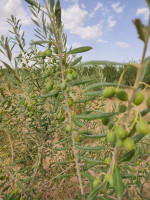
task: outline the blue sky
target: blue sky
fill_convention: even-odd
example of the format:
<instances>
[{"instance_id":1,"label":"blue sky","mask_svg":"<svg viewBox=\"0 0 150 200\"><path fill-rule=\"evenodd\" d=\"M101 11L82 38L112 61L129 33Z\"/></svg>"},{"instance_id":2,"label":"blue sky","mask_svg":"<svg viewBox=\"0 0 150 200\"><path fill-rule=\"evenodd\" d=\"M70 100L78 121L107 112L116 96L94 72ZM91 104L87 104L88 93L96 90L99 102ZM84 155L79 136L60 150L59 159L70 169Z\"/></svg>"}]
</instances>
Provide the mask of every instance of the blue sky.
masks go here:
<instances>
[{"instance_id":1,"label":"blue sky","mask_svg":"<svg viewBox=\"0 0 150 200\"><path fill-rule=\"evenodd\" d=\"M62 8L62 19L64 26L64 31L68 37L68 46L72 46L75 48L81 46L89 46L93 47L93 50L83 54L83 61L88 60L108 60L124 62L135 61L139 61L141 57L143 47L143 43L138 38L136 30L132 22L132 20L136 18L140 18L144 24L147 24L148 18L148 9L144 0L78 0L60 0ZM22 19L23 29L28 42L32 39L34 33L33 30L33 25L30 19L31 15L29 10L28 5L24 0L15 0L15 5L13 0L0 0L0 21L3 26L0 27L0 34L8 34L8 25L4 22L6 18L13 14Z\"/></svg>"}]
</instances>

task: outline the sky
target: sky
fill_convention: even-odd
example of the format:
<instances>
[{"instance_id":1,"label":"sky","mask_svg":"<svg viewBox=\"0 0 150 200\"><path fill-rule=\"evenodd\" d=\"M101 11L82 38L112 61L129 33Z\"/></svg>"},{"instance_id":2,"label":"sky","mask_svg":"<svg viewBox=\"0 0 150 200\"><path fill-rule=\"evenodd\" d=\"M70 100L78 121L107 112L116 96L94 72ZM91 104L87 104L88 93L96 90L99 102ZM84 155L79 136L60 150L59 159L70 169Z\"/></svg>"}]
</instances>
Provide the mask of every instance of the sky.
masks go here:
<instances>
[{"instance_id":1,"label":"sky","mask_svg":"<svg viewBox=\"0 0 150 200\"><path fill-rule=\"evenodd\" d=\"M143 42L140 40L138 38L137 32L132 21L137 18L140 18L144 24L148 24L148 13L149 11L144 0L60 0L61 5L62 9L62 22L64 25L64 31L67 35L67 43L68 47L73 46L71 47L76 48L82 46L90 46L93 48L91 51L83 53L83 61L94 60L103 60L123 62L128 62L135 61L139 62L141 58L143 47ZM0 35L5 35L9 34L8 32L9 26L6 19L10 17L12 13L14 15L19 19L21 19L21 21L27 42L34 38L34 26L31 20L31 15L30 11L29 6L24 0L0 0ZM150 47L147 51L150 52ZM38 0L41 2L43 0Z\"/></svg>"}]
</instances>

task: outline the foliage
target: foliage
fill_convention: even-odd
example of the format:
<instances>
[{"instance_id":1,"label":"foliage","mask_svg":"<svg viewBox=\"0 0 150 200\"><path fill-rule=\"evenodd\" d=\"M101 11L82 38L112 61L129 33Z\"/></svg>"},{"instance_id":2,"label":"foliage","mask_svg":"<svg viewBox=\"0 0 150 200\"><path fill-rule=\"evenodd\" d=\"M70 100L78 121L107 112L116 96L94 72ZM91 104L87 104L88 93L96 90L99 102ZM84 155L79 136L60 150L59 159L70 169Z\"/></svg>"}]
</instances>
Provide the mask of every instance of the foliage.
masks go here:
<instances>
[{"instance_id":1,"label":"foliage","mask_svg":"<svg viewBox=\"0 0 150 200\"><path fill-rule=\"evenodd\" d=\"M142 199L148 199L147 193L145 193L143 179L146 183L149 179L149 170L150 164L147 158L150 153L148 150L149 144L149 126L147 120L142 118L150 112L149 103L149 97L147 100L147 108L140 112L138 106L144 99L143 95L144 91L139 92L141 85L141 81L144 81L150 65L150 61L149 57L145 59L145 55L147 48L150 30L150 21L147 27L142 25L141 21L135 19L134 24L136 25L139 37L144 43L144 50L140 64L136 63L132 63L128 66L122 63L106 61L90 61L82 63L82 57L76 57L76 54L85 52L93 49L88 46L71 49L67 49L67 37L63 32L63 27L61 21L61 10L60 1L49 0L49 5L43 0L44 5L40 5L37 1L31 0L26 0L29 4L33 16L32 20L36 27L35 30L36 41L32 41L27 46L24 36L24 32L21 31L21 22L13 16L7 21L12 25L11 37L1 36L0 45L0 53L8 58L8 62L1 60L2 65L5 67L0 69L1 84L0 91L0 198L5 200L22 199L65 199L69 198L83 200L112 199L116 198L119 200L124 196L128 199L136 199L137 195ZM149 85L146 83L142 83L143 89L149 91ZM130 98L125 90L123 90L129 88L133 91ZM13 55L18 47L20 51L14 59ZM108 111L107 104L109 98L112 105ZM143 97L135 101L135 99L140 92ZM68 195L69 188L73 188L73 192ZM127 101L127 106L123 103ZM103 69L98 66L104 66ZM134 116L130 117L133 112Z\"/></svg>"}]
</instances>

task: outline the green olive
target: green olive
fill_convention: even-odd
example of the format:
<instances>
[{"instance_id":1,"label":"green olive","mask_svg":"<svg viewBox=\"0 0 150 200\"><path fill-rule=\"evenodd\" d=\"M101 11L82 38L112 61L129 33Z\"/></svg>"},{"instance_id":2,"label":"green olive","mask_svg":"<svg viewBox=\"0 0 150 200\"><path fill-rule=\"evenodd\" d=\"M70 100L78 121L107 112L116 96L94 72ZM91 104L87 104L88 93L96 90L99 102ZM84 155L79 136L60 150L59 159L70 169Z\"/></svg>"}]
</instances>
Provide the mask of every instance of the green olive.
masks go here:
<instances>
[{"instance_id":1,"label":"green olive","mask_svg":"<svg viewBox=\"0 0 150 200\"><path fill-rule=\"evenodd\" d=\"M53 54L52 53L51 49L47 49L45 52L45 55L49 57Z\"/></svg>"},{"instance_id":2,"label":"green olive","mask_svg":"<svg viewBox=\"0 0 150 200\"><path fill-rule=\"evenodd\" d=\"M116 142L116 146L119 148L121 148L123 145L123 140L122 140L118 138Z\"/></svg>"},{"instance_id":3,"label":"green olive","mask_svg":"<svg viewBox=\"0 0 150 200\"><path fill-rule=\"evenodd\" d=\"M76 79L77 77L77 72L75 71L72 72L73 79Z\"/></svg>"},{"instance_id":4,"label":"green olive","mask_svg":"<svg viewBox=\"0 0 150 200\"><path fill-rule=\"evenodd\" d=\"M72 132L72 127L69 123L66 127L66 132L68 133Z\"/></svg>"},{"instance_id":5,"label":"green olive","mask_svg":"<svg viewBox=\"0 0 150 200\"><path fill-rule=\"evenodd\" d=\"M119 100L124 101L128 101L128 94L123 90L121 90L117 92L116 96Z\"/></svg>"},{"instance_id":6,"label":"green olive","mask_svg":"<svg viewBox=\"0 0 150 200\"><path fill-rule=\"evenodd\" d=\"M114 96L115 94L115 88L111 87L107 87L106 89L105 87L103 94L104 98L110 98Z\"/></svg>"},{"instance_id":7,"label":"green olive","mask_svg":"<svg viewBox=\"0 0 150 200\"><path fill-rule=\"evenodd\" d=\"M142 119L138 121L137 122L136 127L137 131L145 135L147 135L149 132L148 126L147 122L143 119Z\"/></svg>"},{"instance_id":8,"label":"green olive","mask_svg":"<svg viewBox=\"0 0 150 200\"><path fill-rule=\"evenodd\" d=\"M126 112L127 108L126 105L120 105L119 108L119 112L122 113Z\"/></svg>"},{"instance_id":9,"label":"green olive","mask_svg":"<svg viewBox=\"0 0 150 200\"><path fill-rule=\"evenodd\" d=\"M147 107L150 108L150 95L147 99Z\"/></svg>"},{"instance_id":10,"label":"green olive","mask_svg":"<svg viewBox=\"0 0 150 200\"><path fill-rule=\"evenodd\" d=\"M74 102L73 99L69 99L68 104L70 108L72 106Z\"/></svg>"},{"instance_id":11,"label":"green olive","mask_svg":"<svg viewBox=\"0 0 150 200\"><path fill-rule=\"evenodd\" d=\"M113 122L109 122L108 125L108 129L110 130L114 127L114 123Z\"/></svg>"},{"instance_id":12,"label":"green olive","mask_svg":"<svg viewBox=\"0 0 150 200\"><path fill-rule=\"evenodd\" d=\"M140 105L144 100L144 94L142 92L138 92L135 96L133 102L135 105Z\"/></svg>"},{"instance_id":13,"label":"green olive","mask_svg":"<svg viewBox=\"0 0 150 200\"><path fill-rule=\"evenodd\" d=\"M98 177L96 177L93 182L93 187L96 188L100 183L100 178Z\"/></svg>"},{"instance_id":14,"label":"green olive","mask_svg":"<svg viewBox=\"0 0 150 200\"><path fill-rule=\"evenodd\" d=\"M76 142L81 142L81 137L79 136L76 137Z\"/></svg>"},{"instance_id":15,"label":"green olive","mask_svg":"<svg viewBox=\"0 0 150 200\"><path fill-rule=\"evenodd\" d=\"M107 141L113 143L116 141L116 134L112 131L111 131L107 133Z\"/></svg>"},{"instance_id":16,"label":"green olive","mask_svg":"<svg viewBox=\"0 0 150 200\"><path fill-rule=\"evenodd\" d=\"M50 76L50 68L46 70L45 75L46 77Z\"/></svg>"},{"instance_id":17,"label":"green olive","mask_svg":"<svg viewBox=\"0 0 150 200\"><path fill-rule=\"evenodd\" d=\"M102 121L103 126L104 125L108 125L109 121L109 118L103 118Z\"/></svg>"},{"instance_id":18,"label":"green olive","mask_svg":"<svg viewBox=\"0 0 150 200\"><path fill-rule=\"evenodd\" d=\"M126 134L126 133L123 127L119 125L119 126L116 127L115 131L117 136L121 139L125 138Z\"/></svg>"},{"instance_id":19,"label":"green olive","mask_svg":"<svg viewBox=\"0 0 150 200\"><path fill-rule=\"evenodd\" d=\"M57 115L57 119L60 120L62 116L62 113L60 111Z\"/></svg>"},{"instance_id":20,"label":"green olive","mask_svg":"<svg viewBox=\"0 0 150 200\"><path fill-rule=\"evenodd\" d=\"M46 87L47 90L52 90L53 88L53 82L51 80L47 82Z\"/></svg>"},{"instance_id":21,"label":"green olive","mask_svg":"<svg viewBox=\"0 0 150 200\"><path fill-rule=\"evenodd\" d=\"M106 174L105 176L105 180L109 182L110 186L113 187L113 181L112 174Z\"/></svg>"},{"instance_id":22,"label":"green olive","mask_svg":"<svg viewBox=\"0 0 150 200\"><path fill-rule=\"evenodd\" d=\"M65 90L67 88L67 84L65 80L64 82L62 82L60 86L62 89L63 90Z\"/></svg>"},{"instance_id":23,"label":"green olive","mask_svg":"<svg viewBox=\"0 0 150 200\"><path fill-rule=\"evenodd\" d=\"M73 78L72 74L70 73L68 73L66 77L67 80L71 81Z\"/></svg>"},{"instance_id":24,"label":"green olive","mask_svg":"<svg viewBox=\"0 0 150 200\"><path fill-rule=\"evenodd\" d=\"M128 151L130 151L135 148L135 145L132 139L128 137L124 140L123 146L124 144L125 149Z\"/></svg>"}]
</instances>

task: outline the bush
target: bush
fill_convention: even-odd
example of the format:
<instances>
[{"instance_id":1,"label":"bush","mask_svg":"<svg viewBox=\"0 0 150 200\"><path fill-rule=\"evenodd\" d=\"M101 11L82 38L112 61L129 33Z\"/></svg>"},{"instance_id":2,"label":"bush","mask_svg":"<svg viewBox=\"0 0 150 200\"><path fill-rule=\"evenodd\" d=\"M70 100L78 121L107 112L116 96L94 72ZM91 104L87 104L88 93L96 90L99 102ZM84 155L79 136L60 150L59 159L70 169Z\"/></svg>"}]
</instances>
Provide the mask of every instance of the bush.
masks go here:
<instances>
[{"instance_id":1,"label":"bush","mask_svg":"<svg viewBox=\"0 0 150 200\"><path fill-rule=\"evenodd\" d=\"M128 84L134 84L126 80L131 71L126 70L129 74L125 76L123 85L120 79L119 70L111 66L123 65L122 63L118 63L106 61L88 61L89 68L86 68L88 63L81 63L81 57L76 57L76 54L83 52L90 51L92 48L88 46L68 50L66 46L67 38L63 31L63 27L61 21L61 9L59 0L55 4L53 0L50 0L50 6L43 0L45 9L35 1L26 0L30 5L31 11L35 18L33 20L36 26L36 30L37 41L32 41L27 47L25 42L24 33L22 33L20 21L13 16L8 21L12 26L11 37L2 36L0 41L1 49L1 53L8 58L8 62L1 61L6 69L1 69L1 78L3 83L0 90L0 198L5 200L56 199L64 199L71 198L81 200L115 199L121 200L123 196L127 199L133 199L139 196L144 199L148 199L148 192L143 189L145 184L149 179L149 163L147 158L150 153L148 150L149 144L149 126L147 120L143 119L150 111L149 104L140 112L138 108L139 100L135 103L134 99L141 85L139 81L143 81L146 73L149 68L150 58L145 64L145 52L147 49L150 27L143 26L139 19L133 21L138 31L139 37L144 43L144 50L141 62L140 64L136 63L137 71L135 87L131 87L132 91L131 98L124 89L128 88ZM20 49L19 54L13 60L13 54L15 50L14 41L17 46L16 50ZM104 77L101 69L98 65L106 65L104 68ZM50 23L46 23L45 13L47 14ZM143 84L145 90L149 88L147 84ZM111 108L107 108L108 102L111 102ZM86 77L92 73L91 80ZM83 75L78 73L83 68ZM140 104L144 99L142 94ZM127 106L123 103L127 101ZM107 79L105 83L105 74ZM95 68L91 67L96 64Z\"/></svg>"}]
</instances>

